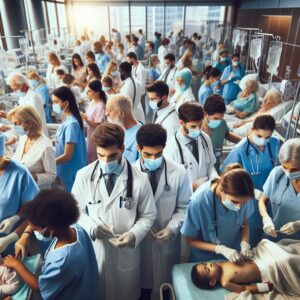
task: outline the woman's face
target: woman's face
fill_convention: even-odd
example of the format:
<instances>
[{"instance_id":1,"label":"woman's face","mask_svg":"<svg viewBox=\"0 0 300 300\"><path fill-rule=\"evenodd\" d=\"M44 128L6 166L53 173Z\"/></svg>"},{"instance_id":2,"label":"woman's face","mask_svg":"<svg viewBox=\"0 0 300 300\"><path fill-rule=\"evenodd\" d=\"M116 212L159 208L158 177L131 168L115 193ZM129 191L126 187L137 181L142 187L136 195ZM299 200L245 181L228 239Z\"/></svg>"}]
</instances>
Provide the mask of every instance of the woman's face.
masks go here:
<instances>
[{"instance_id":1,"label":"woman's face","mask_svg":"<svg viewBox=\"0 0 300 300\"><path fill-rule=\"evenodd\" d=\"M252 197L246 196L235 196L225 193L222 189L221 191L222 201L228 200L230 201L236 206L240 208L244 204L248 201L252 199Z\"/></svg>"},{"instance_id":2,"label":"woman's face","mask_svg":"<svg viewBox=\"0 0 300 300\"><path fill-rule=\"evenodd\" d=\"M12 122L13 122L15 126L19 126L23 127L25 131L29 129L27 128L30 127L30 123L25 122L21 121L18 117L14 115L12 118Z\"/></svg>"},{"instance_id":3,"label":"woman's face","mask_svg":"<svg viewBox=\"0 0 300 300\"><path fill-rule=\"evenodd\" d=\"M89 68L87 68L88 75L91 77L93 77L94 76L93 71Z\"/></svg>"},{"instance_id":4,"label":"woman's face","mask_svg":"<svg viewBox=\"0 0 300 300\"><path fill-rule=\"evenodd\" d=\"M275 101L273 101L273 99L270 95L266 95L263 100L262 107L263 108L266 110L268 110L276 106Z\"/></svg>"},{"instance_id":5,"label":"woman's face","mask_svg":"<svg viewBox=\"0 0 300 300\"><path fill-rule=\"evenodd\" d=\"M176 80L179 86L181 86L185 85L185 83L182 77L177 77Z\"/></svg>"},{"instance_id":6,"label":"woman's face","mask_svg":"<svg viewBox=\"0 0 300 300\"><path fill-rule=\"evenodd\" d=\"M89 86L87 90L87 95L90 100L92 100L98 98L98 93L94 91L93 91Z\"/></svg>"},{"instance_id":7,"label":"woman's face","mask_svg":"<svg viewBox=\"0 0 300 300\"><path fill-rule=\"evenodd\" d=\"M296 172L300 171L300 168L299 167L295 167L294 163L290 161L291 162L281 163L281 164L284 169L285 170L290 173Z\"/></svg>"},{"instance_id":8,"label":"woman's face","mask_svg":"<svg viewBox=\"0 0 300 300\"><path fill-rule=\"evenodd\" d=\"M74 58L73 61L75 66L77 66L77 67L81 65L80 62L81 61L77 58Z\"/></svg>"}]
</instances>

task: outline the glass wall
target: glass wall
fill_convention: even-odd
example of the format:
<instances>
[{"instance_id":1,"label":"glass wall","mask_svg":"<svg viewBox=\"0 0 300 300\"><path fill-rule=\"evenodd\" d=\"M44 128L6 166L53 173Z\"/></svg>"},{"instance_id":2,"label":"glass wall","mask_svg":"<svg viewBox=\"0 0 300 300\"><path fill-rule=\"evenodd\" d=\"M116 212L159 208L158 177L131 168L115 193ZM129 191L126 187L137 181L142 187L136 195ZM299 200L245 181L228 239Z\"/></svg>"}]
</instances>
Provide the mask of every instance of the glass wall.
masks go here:
<instances>
[{"instance_id":1,"label":"glass wall","mask_svg":"<svg viewBox=\"0 0 300 300\"><path fill-rule=\"evenodd\" d=\"M170 6L166 8L165 30L164 35L169 35L167 34L171 31L175 32L174 33L179 31L179 30L184 28L184 6Z\"/></svg>"},{"instance_id":2,"label":"glass wall","mask_svg":"<svg viewBox=\"0 0 300 300\"><path fill-rule=\"evenodd\" d=\"M129 10L128 6L110 6L109 11L110 9L110 18L111 28L115 28L121 33L122 37L122 39L125 35L130 33L129 24Z\"/></svg>"},{"instance_id":3,"label":"glass wall","mask_svg":"<svg viewBox=\"0 0 300 300\"><path fill-rule=\"evenodd\" d=\"M164 31L164 6L147 6L147 39L149 40L153 40L154 38L154 33L157 32L163 33Z\"/></svg>"},{"instance_id":4,"label":"glass wall","mask_svg":"<svg viewBox=\"0 0 300 300\"><path fill-rule=\"evenodd\" d=\"M145 34L146 24L146 7L144 6L132 6L130 7L131 13L131 32L135 34L137 34L139 29L143 29L143 30Z\"/></svg>"}]
</instances>

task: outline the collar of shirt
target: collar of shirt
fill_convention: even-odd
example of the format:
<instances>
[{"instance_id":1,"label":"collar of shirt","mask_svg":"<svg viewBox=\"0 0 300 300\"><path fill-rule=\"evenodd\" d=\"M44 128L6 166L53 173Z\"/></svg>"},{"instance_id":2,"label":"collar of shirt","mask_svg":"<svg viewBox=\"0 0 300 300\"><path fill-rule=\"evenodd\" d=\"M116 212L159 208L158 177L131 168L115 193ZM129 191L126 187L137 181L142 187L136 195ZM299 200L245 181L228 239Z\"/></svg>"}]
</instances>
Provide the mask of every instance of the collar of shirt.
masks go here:
<instances>
[{"instance_id":1,"label":"collar of shirt","mask_svg":"<svg viewBox=\"0 0 300 300\"><path fill-rule=\"evenodd\" d=\"M166 106L165 108L159 109L157 111L157 116L159 117L163 116L168 113L170 109L170 105Z\"/></svg>"},{"instance_id":2,"label":"collar of shirt","mask_svg":"<svg viewBox=\"0 0 300 300\"><path fill-rule=\"evenodd\" d=\"M181 128L180 128L177 133L177 136L180 142L181 142L185 145L187 145L191 143L192 139L189 138L183 135L181 131Z\"/></svg>"},{"instance_id":3,"label":"collar of shirt","mask_svg":"<svg viewBox=\"0 0 300 300\"><path fill-rule=\"evenodd\" d=\"M118 176L116 177L120 176L120 175L122 172L124 168L125 162L125 161L122 157L121 163L118 167L113 173L114 176L112 177ZM105 176L103 177L107 177L109 174L107 173L102 174Z\"/></svg>"}]
</instances>

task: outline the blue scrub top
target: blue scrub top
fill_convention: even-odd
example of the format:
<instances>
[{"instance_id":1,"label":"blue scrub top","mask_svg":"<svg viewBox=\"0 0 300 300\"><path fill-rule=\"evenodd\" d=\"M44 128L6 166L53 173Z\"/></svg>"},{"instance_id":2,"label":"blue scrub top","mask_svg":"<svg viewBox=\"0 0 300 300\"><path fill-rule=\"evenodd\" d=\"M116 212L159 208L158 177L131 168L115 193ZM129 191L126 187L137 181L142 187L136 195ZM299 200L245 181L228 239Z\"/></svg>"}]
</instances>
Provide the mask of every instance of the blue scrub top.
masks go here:
<instances>
[{"instance_id":1,"label":"blue scrub top","mask_svg":"<svg viewBox=\"0 0 300 300\"><path fill-rule=\"evenodd\" d=\"M76 224L73 228L76 230L77 236L77 241L72 244L66 245L58 249L54 249L57 242L56 237L52 242L45 257L45 261L42 267L42 271L38 281L40 291L42 299L52 300L56 299L65 300L80 300L84 299L99 300L99 279L97 263L93 247L90 238L83 228Z\"/></svg>"},{"instance_id":2,"label":"blue scrub top","mask_svg":"<svg viewBox=\"0 0 300 300\"><path fill-rule=\"evenodd\" d=\"M101 75L103 75L105 71L106 67L110 60L110 59L104 52L103 54L97 53L96 55L95 53L96 63L101 73Z\"/></svg>"},{"instance_id":3,"label":"blue scrub top","mask_svg":"<svg viewBox=\"0 0 300 300\"><path fill-rule=\"evenodd\" d=\"M236 69L231 66L231 65L226 67L222 75L221 80L225 80L229 78L229 77L232 72L234 74L234 78L232 78L229 82L224 85L222 93L222 98L223 96L226 105L227 105L232 101L236 99L239 92L241 91L238 84L235 84L234 81L239 80L241 80L245 75L245 66L240 64L239 65L237 69Z\"/></svg>"},{"instance_id":4,"label":"blue scrub top","mask_svg":"<svg viewBox=\"0 0 300 300\"><path fill-rule=\"evenodd\" d=\"M231 60L229 59L228 59L225 64L221 64L219 61L214 64L213 67L219 69L221 72L222 73L224 72L225 68L231 64Z\"/></svg>"},{"instance_id":5,"label":"blue scrub top","mask_svg":"<svg viewBox=\"0 0 300 300\"><path fill-rule=\"evenodd\" d=\"M137 59L139 60L143 60L144 58L144 50L142 46L138 44L135 51L136 53Z\"/></svg>"},{"instance_id":6,"label":"blue scrub top","mask_svg":"<svg viewBox=\"0 0 300 300\"><path fill-rule=\"evenodd\" d=\"M50 96L48 87L46 85L42 85L36 89L36 91L41 97L42 98L45 112L46 120L47 123L52 123L52 121L50 113Z\"/></svg>"},{"instance_id":7,"label":"blue scrub top","mask_svg":"<svg viewBox=\"0 0 300 300\"><path fill-rule=\"evenodd\" d=\"M296 193L296 192L290 180L286 175L282 167L277 165L272 171L266 181L263 187L263 190L266 196L270 201L269 203L271 207L272 215L274 224L277 231L284 225L290 222L299 221L300 219L300 193ZM279 240L283 238L288 238L300 240L300 231L299 231L292 235L288 235L282 234L278 231L278 236L276 240ZM270 238L269 235L265 237Z\"/></svg>"},{"instance_id":8,"label":"blue scrub top","mask_svg":"<svg viewBox=\"0 0 300 300\"><path fill-rule=\"evenodd\" d=\"M148 78L150 78L154 81L155 81L159 78L160 74L159 70L153 67L148 71Z\"/></svg>"},{"instance_id":9,"label":"blue scrub top","mask_svg":"<svg viewBox=\"0 0 300 300\"><path fill-rule=\"evenodd\" d=\"M123 156L131 163L133 163L137 160L139 155L138 154L137 147L136 136L137 132L142 125L142 124L139 123L134 126L130 128L125 131L125 137L124 141L125 149Z\"/></svg>"},{"instance_id":10,"label":"blue scrub top","mask_svg":"<svg viewBox=\"0 0 300 300\"><path fill-rule=\"evenodd\" d=\"M213 94L213 90L211 88L204 84L202 84L199 90L198 95L198 100L201 105L204 105L208 97Z\"/></svg>"},{"instance_id":11,"label":"blue scrub top","mask_svg":"<svg viewBox=\"0 0 300 300\"><path fill-rule=\"evenodd\" d=\"M87 151L85 138L84 134L84 130L80 128L80 126L76 118L72 115L65 118L65 119L59 128L56 134L56 148L55 146L56 153L56 157L58 157L64 153L65 144L70 143L75 144L74 152L71 160L65 163L57 165L57 175L63 182L67 191L70 192L72 188L75 178L77 171L87 165Z\"/></svg>"},{"instance_id":12,"label":"blue scrub top","mask_svg":"<svg viewBox=\"0 0 300 300\"><path fill-rule=\"evenodd\" d=\"M26 167L15 160L11 159L9 163L4 171L2 176L0 176L0 221L2 221L9 217L16 215L24 203L29 201L33 199L39 190L37 185L30 173Z\"/></svg>"},{"instance_id":13,"label":"blue scrub top","mask_svg":"<svg viewBox=\"0 0 300 300\"><path fill-rule=\"evenodd\" d=\"M244 223L244 221L250 217L254 210L252 200L245 203L238 212L229 210L222 205L220 201L216 198L216 220L214 220L214 198L213 193L210 189L211 181L208 181L201 186L191 197L181 232L184 236L193 237L210 243L217 244L216 227L215 229L214 221L216 221L218 228L218 236L222 245L238 250L240 249L241 235L241 227ZM206 261L214 259L225 258L222 256L214 254L216 253L196 249L192 249L190 261L193 262Z\"/></svg>"}]
</instances>

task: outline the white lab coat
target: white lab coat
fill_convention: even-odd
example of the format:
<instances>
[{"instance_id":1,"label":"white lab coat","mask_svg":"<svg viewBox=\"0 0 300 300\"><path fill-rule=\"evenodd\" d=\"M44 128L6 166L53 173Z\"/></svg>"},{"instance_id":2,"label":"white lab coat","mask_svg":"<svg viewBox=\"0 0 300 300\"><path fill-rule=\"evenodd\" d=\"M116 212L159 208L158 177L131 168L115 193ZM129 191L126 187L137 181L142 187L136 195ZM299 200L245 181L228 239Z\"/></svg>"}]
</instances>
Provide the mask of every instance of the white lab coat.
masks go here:
<instances>
[{"instance_id":1,"label":"white lab coat","mask_svg":"<svg viewBox=\"0 0 300 300\"><path fill-rule=\"evenodd\" d=\"M94 179L92 182L91 177L97 161L89 165L78 171L73 187L72 192L79 205L80 211L80 217L78 223L90 234L94 227L98 224L102 225L100 218L108 225L112 224L115 235L130 231L135 235L135 248L127 247L118 249L114 247L106 240L102 240L96 239L93 243L99 270L100 278L100 283L101 299L109 300L130 299L138 299L140 292L140 244L150 229L156 217L156 208L151 187L146 174L144 174L136 168L132 166L133 180L133 205L132 209L126 209L123 204L122 208L119 208L121 196L125 197L126 193L126 187L128 176L128 170L127 163L123 160L123 169L115 184L114 188L110 196L108 195L104 178L100 179L97 187L97 183L100 173L100 166L96 167ZM97 203L99 199L101 203Z\"/></svg>"},{"instance_id":2,"label":"white lab coat","mask_svg":"<svg viewBox=\"0 0 300 300\"><path fill-rule=\"evenodd\" d=\"M158 116L155 122L156 124L160 124L167 132L167 138L168 140L173 137L180 126L179 119L178 115L174 107L173 107L169 105L168 106L164 108L157 111Z\"/></svg>"},{"instance_id":3,"label":"white lab coat","mask_svg":"<svg viewBox=\"0 0 300 300\"><path fill-rule=\"evenodd\" d=\"M175 106L176 111L178 112L179 107L183 104L187 102L191 102L196 101L195 97L192 91L191 87L190 87L182 93L181 91L176 91L175 93L170 100L170 104Z\"/></svg>"},{"instance_id":4,"label":"white lab coat","mask_svg":"<svg viewBox=\"0 0 300 300\"><path fill-rule=\"evenodd\" d=\"M142 63L139 62L137 66L135 67L134 65L132 68L132 76L135 80L139 82L141 87L141 96L145 95L146 88L145 90L146 85L147 75L148 71L147 70Z\"/></svg>"},{"instance_id":5,"label":"white lab coat","mask_svg":"<svg viewBox=\"0 0 300 300\"><path fill-rule=\"evenodd\" d=\"M210 138L206 133L202 131L201 133L206 142L208 147L207 148L205 143L200 136L198 139L199 164L194 157L192 153L180 140L176 133L176 135L182 149L184 162L191 182L192 184L201 178L205 178L210 179L215 177L218 175L215 169L214 164L216 163L216 159L214 153L212 144ZM164 156L177 162L181 164L182 162L180 154L179 148L176 141L175 136L169 140L164 150Z\"/></svg>"},{"instance_id":6,"label":"white lab coat","mask_svg":"<svg viewBox=\"0 0 300 300\"><path fill-rule=\"evenodd\" d=\"M173 233L172 239L162 244L158 244L152 237L149 232L147 236L142 242L141 247L142 250L141 255L142 262L141 267L141 274L142 288L153 289L152 299L157 299L161 284L167 282L171 283L171 273L173 265L179 263L180 257L180 231L192 191L189 179L183 166L165 158L167 166L167 180L170 187L170 191L165 191L164 187L166 183L165 176L165 167L164 165L155 195L155 199L157 211L157 218L153 226L156 230L160 230L166 227L170 228ZM141 170L140 159L134 164Z\"/></svg>"},{"instance_id":7,"label":"white lab coat","mask_svg":"<svg viewBox=\"0 0 300 300\"><path fill-rule=\"evenodd\" d=\"M62 65L54 67L53 72L52 71L53 66L50 64L48 64L48 67L46 76L46 80L47 84L50 89L54 89L60 87L61 85L61 83L57 76L56 70L62 70L66 73L69 73L66 67Z\"/></svg>"},{"instance_id":8,"label":"white lab coat","mask_svg":"<svg viewBox=\"0 0 300 300\"><path fill-rule=\"evenodd\" d=\"M165 46L161 45L158 49L158 56L160 63L160 69L162 73L166 68L167 67L165 63L164 57L169 53L168 48Z\"/></svg>"},{"instance_id":9,"label":"white lab coat","mask_svg":"<svg viewBox=\"0 0 300 300\"><path fill-rule=\"evenodd\" d=\"M175 89L177 85L176 79L176 75L178 71L178 69L177 67L173 67L175 68L171 69L167 77L166 83L168 86L170 91L171 90L175 90ZM167 74L168 70L168 68L166 68L162 73L158 79L159 80L165 81L165 78Z\"/></svg>"},{"instance_id":10,"label":"white lab coat","mask_svg":"<svg viewBox=\"0 0 300 300\"><path fill-rule=\"evenodd\" d=\"M133 103L134 102L133 108L133 112L136 119L141 122L145 124L145 117L141 104L141 88L140 83L133 78L136 88L136 92L135 99L133 99L134 97L134 85L131 78L130 77L125 80L123 85L120 90L120 94L127 96L132 102Z\"/></svg>"},{"instance_id":11,"label":"white lab coat","mask_svg":"<svg viewBox=\"0 0 300 300\"><path fill-rule=\"evenodd\" d=\"M41 118L42 122L42 125L45 135L48 136L48 132L46 123L45 112L43 104L43 101L40 95L37 93L31 88L29 88L25 95L19 98L19 105L29 105L35 108L37 112Z\"/></svg>"}]
</instances>

